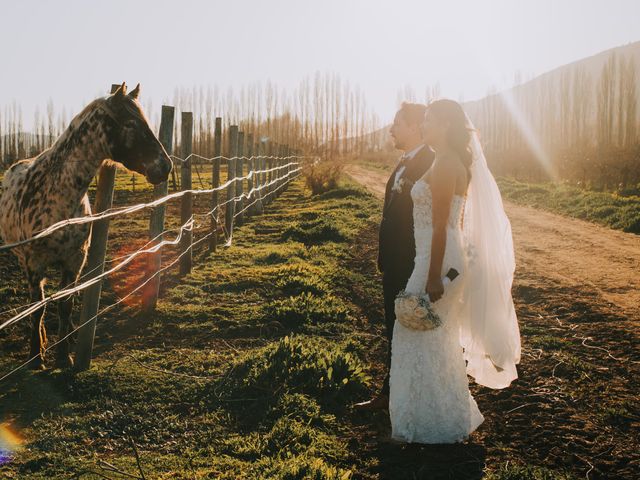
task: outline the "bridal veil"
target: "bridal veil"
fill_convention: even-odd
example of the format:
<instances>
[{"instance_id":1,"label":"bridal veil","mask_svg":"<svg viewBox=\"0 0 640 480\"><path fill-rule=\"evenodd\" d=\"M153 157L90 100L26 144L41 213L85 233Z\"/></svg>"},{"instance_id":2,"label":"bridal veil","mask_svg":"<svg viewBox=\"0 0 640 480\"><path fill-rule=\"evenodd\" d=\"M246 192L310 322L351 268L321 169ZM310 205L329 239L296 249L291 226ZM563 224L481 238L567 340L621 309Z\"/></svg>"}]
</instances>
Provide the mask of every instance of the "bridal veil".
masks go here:
<instances>
[{"instance_id":1,"label":"bridal veil","mask_svg":"<svg viewBox=\"0 0 640 480\"><path fill-rule=\"evenodd\" d=\"M519 328L511 293L515 264L515 259L511 225L505 213L500 191L487 165L478 133L467 115L467 124L471 131L470 147L472 152L471 177L464 209L462 233L468 261L460 307L460 342L464 350L464 357L467 362L466 371L479 384L495 389L506 388L517 376L516 366L520 361L521 348Z\"/></svg>"}]
</instances>

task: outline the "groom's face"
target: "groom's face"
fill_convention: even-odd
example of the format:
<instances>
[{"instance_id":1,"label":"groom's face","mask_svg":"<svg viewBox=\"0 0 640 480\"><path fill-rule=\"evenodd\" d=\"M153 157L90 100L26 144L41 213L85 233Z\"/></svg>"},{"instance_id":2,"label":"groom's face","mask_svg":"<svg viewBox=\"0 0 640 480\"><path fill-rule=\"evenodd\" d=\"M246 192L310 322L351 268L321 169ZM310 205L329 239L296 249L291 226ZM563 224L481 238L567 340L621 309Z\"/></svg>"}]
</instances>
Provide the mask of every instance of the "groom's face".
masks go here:
<instances>
[{"instance_id":1,"label":"groom's face","mask_svg":"<svg viewBox=\"0 0 640 480\"><path fill-rule=\"evenodd\" d=\"M394 121L390 129L390 133L393 140L395 148L401 150L405 150L410 145L414 143L416 139L421 136L420 130L418 125L410 125L405 119L402 111L398 111L395 116Z\"/></svg>"}]
</instances>

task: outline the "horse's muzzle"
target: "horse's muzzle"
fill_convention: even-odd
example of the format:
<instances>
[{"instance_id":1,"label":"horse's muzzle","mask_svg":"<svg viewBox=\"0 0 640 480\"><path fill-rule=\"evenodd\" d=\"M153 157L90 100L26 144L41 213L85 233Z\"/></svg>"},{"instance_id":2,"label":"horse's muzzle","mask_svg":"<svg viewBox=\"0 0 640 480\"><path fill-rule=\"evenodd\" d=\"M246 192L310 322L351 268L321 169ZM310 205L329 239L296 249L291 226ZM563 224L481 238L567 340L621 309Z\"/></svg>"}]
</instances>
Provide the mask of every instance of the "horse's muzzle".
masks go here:
<instances>
[{"instance_id":1,"label":"horse's muzzle","mask_svg":"<svg viewBox=\"0 0 640 480\"><path fill-rule=\"evenodd\" d=\"M167 180L173 166L171 160L168 158L164 158L160 157L155 161L146 170L146 178L151 184L156 185L161 183Z\"/></svg>"}]
</instances>

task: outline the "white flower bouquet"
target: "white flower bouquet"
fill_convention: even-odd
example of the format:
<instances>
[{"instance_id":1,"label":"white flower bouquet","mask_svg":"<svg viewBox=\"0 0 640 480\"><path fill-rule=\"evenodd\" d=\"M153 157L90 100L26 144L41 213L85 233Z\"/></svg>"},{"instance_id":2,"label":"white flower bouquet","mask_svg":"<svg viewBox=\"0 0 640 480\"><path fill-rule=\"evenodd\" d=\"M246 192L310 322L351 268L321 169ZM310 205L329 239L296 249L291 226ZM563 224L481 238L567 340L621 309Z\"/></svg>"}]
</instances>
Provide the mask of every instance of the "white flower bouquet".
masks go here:
<instances>
[{"instance_id":1,"label":"white flower bouquet","mask_svg":"<svg viewBox=\"0 0 640 480\"><path fill-rule=\"evenodd\" d=\"M396 318L401 324L407 328L417 330L428 330L436 328L443 325L443 320L434 310L428 294L424 293L419 295L407 292L403 290L396 296L395 303L395 312ZM450 284L453 280L459 276L458 270L454 268L450 268L442 281L444 287Z\"/></svg>"},{"instance_id":2,"label":"white flower bouquet","mask_svg":"<svg viewBox=\"0 0 640 480\"><path fill-rule=\"evenodd\" d=\"M395 300L395 310L396 318L401 324L407 328L417 330L428 330L436 328L442 325L442 320L435 312L427 294L423 294L419 295L408 293L403 289L397 296Z\"/></svg>"}]
</instances>

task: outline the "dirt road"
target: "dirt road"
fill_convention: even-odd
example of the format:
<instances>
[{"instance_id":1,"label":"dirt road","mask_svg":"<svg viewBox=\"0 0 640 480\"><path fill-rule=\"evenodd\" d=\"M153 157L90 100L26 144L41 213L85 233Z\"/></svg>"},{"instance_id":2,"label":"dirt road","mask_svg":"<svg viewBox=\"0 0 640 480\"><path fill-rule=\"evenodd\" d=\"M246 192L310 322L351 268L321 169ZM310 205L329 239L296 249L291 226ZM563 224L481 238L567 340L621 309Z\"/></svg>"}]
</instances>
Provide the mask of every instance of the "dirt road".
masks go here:
<instances>
[{"instance_id":1,"label":"dirt road","mask_svg":"<svg viewBox=\"0 0 640 480\"><path fill-rule=\"evenodd\" d=\"M505 202L505 207L512 226L516 255L518 282L523 285L548 281L547 287L557 285L566 290L578 290L590 292L608 304L614 312L628 319L640 320L640 278L640 236L613 230L580 220L570 218L528 207ZM384 197L384 188L389 172L354 164L346 166L346 173L379 197Z\"/></svg>"}]
</instances>

